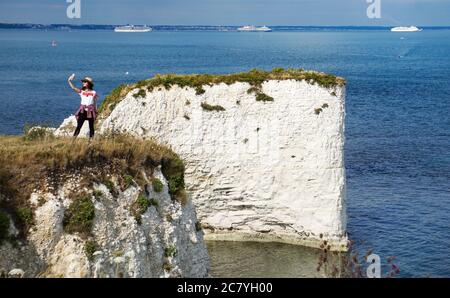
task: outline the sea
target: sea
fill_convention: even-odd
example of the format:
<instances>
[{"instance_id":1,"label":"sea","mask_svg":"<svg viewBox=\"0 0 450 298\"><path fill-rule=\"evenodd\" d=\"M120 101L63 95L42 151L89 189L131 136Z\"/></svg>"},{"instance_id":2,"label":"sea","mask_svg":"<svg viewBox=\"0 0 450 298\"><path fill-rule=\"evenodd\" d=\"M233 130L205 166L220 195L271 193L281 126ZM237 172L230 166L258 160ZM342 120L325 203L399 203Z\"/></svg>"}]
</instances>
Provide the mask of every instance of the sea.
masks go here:
<instances>
[{"instance_id":1,"label":"sea","mask_svg":"<svg viewBox=\"0 0 450 298\"><path fill-rule=\"evenodd\" d=\"M285 29L266 33L219 30L163 30L137 34L116 33L110 30L58 30L0 29L0 134L21 134L25 124L44 124L56 126L76 110L80 98L68 87L67 78L74 72L77 81L87 75L94 77L96 89L102 99L119 84L130 83L151 77L158 73L210 73L221 74L247 71L254 68L269 70L276 67L311 69L335 74L347 78L345 137L345 160L347 187L348 234L355 244L355 249L363 256L368 249L379 255L382 261L382 276L389 273L388 258L395 257L394 263L401 269L397 277L450 277L450 30L444 28L412 33L393 33L384 28L377 29L336 27L322 29ZM318 251L313 249L274 243L223 243L207 242L211 260L211 275L218 277L301 277L322 276L316 271Z\"/></svg>"}]
</instances>

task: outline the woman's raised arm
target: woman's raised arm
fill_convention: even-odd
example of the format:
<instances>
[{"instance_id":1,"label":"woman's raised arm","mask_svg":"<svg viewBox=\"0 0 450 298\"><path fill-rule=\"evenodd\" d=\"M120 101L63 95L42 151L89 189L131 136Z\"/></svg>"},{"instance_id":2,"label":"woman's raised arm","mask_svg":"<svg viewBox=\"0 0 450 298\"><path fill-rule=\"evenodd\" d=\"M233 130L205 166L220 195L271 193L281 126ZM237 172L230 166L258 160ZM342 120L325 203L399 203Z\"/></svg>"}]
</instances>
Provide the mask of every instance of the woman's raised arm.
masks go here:
<instances>
[{"instance_id":1,"label":"woman's raised arm","mask_svg":"<svg viewBox=\"0 0 450 298\"><path fill-rule=\"evenodd\" d=\"M80 89L76 88L73 83L74 82L72 82L75 76L73 73L68 79L68 82L70 86L76 93L80 93Z\"/></svg>"}]
</instances>

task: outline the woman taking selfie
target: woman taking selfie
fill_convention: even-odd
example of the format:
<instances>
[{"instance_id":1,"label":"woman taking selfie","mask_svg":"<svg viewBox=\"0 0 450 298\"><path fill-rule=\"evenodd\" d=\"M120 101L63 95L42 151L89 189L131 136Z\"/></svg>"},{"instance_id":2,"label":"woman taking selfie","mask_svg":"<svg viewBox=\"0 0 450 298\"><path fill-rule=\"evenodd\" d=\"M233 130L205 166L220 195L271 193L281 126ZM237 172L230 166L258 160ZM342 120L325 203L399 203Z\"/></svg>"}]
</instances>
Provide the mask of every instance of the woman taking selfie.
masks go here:
<instances>
[{"instance_id":1,"label":"woman taking selfie","mask_svg":"<svg viewBox=\"0 0 450 298\"><path fill-rule=\"evenodd\" d=\"M74 138L76 138L80 132L85 120L88 120L89 124L89 141L93 138L94 134L94 122L96 117L97 111L97 96L96 91L93 90L94 85L92 77L86 77L83 79L81 81L83 85L81 89L76 88L72 82L75 76L73 73L68 79L68 83L73 90L80 95L81 99L81 103L79 108L75 114L77 121L77 126L73 135Z\"/></svg>"}]
</instances>

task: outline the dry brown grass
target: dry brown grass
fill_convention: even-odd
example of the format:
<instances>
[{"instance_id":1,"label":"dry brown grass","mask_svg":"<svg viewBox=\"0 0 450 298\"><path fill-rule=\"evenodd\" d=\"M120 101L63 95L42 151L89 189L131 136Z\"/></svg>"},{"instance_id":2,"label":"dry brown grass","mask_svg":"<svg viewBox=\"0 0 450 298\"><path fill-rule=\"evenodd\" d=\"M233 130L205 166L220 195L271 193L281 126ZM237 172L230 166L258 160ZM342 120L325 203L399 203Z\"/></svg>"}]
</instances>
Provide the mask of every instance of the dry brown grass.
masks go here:
<instances>
[{"instance_id":1,"label":"dry brown grass","mask_svg":"<svg viewBox=\"0 0 450 298\"><path fill-rule=\"evenodd\" d=\"M141 174L143 170L151 176L155 167L161 165L165 170L167 180L175 187L171 192L173 198L183 202L184 184L184 166L182 161L173 151L150 140L139 140L127 135L113 135L93 140L90 145L86 139L78 139L74 141L70 138L43 138L30 141L21 136L0 136L0 210L4 210L11 215L24 234L33 223L29 216L30 207L28 202L30 194L36 189L42 189L50 185L55 191L68 175L79 174L83 177L83 183L87 186L92 186L93 182L105 182L108 175L116 175L120 188L125 188L127 184L126 177L132 177L139 184L145 183Z\"/></svg>"}]
</instances>

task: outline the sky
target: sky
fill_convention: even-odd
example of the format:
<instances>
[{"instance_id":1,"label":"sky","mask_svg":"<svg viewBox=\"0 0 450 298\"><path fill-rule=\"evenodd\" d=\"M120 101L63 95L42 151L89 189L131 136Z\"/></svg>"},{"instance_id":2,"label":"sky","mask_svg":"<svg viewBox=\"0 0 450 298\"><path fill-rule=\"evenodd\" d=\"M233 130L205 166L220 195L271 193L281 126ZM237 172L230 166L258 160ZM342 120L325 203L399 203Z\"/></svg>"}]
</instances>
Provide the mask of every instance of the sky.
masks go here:
<instances>
[{"instance_id":1,"label":"sky","mask_svg":"<svg viewBox=\"0 0 450 298\"><path fill-rule=\"evenodd\" d=\"M49 24L53 23L74 24L136 24L159 25L245 25L249 24L258 25L304 25L337 26L353 25L358 26L396 26L405 25L428 26L450 26L450 0L126 0L0 0L0 23L32 23ZM72 1L80 1L81 11L81 19L71 19L67 17L66 10ZM369 5L368 1L381 1L381 18L368 18L367 11Z\"/></svg>"}]
</instances>

